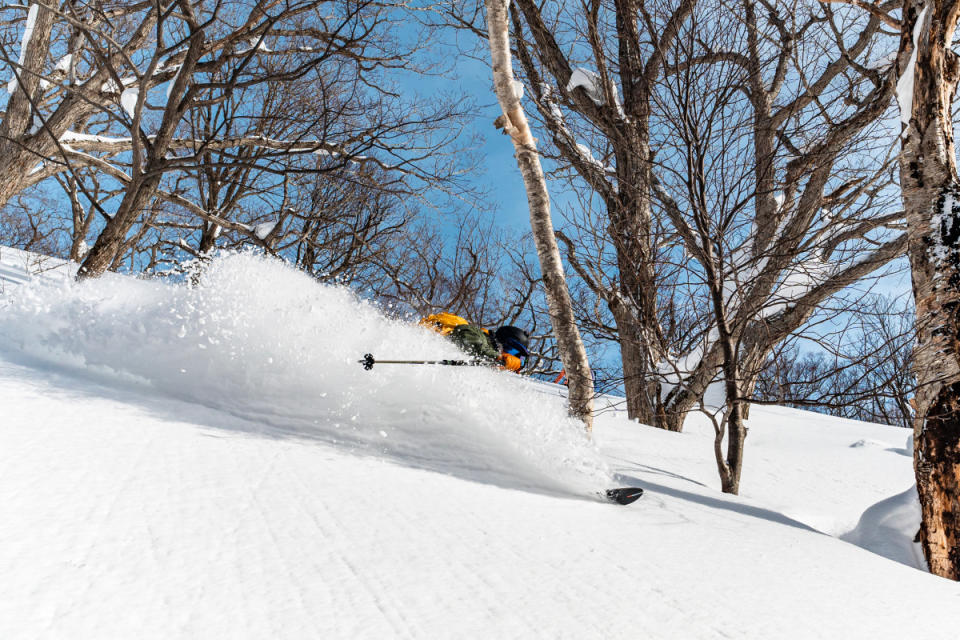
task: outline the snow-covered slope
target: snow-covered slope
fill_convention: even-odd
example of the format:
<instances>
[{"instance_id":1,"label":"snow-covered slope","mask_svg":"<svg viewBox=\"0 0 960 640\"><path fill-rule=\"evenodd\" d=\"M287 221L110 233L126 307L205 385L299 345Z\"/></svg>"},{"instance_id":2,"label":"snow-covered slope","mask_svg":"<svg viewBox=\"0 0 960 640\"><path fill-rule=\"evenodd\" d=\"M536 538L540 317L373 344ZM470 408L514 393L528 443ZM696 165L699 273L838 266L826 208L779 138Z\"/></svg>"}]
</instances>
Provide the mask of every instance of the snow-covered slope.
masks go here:
<instances>
[{"instance_id":1,"label":"snow-covered slope","mask_svg":"<svg viewBox=\"0 0 960 640\"><path fill-rule=\"evenodd\" d=\"M960 587L908 566L911 550L902 524L883 503L910 488L911 474L903 430L839 420L793 410L753 407L741 499L718 493L711 434L695 419L684 434L663 433L608 414L598 420L595 442L585 441L560 400L504 373L462 368L379 366L367 373L355 361L366 352L401 358L456 355L445 341L415 327L387 320L343 290L323 287L277 263L243 255L218 259L195 289L118 277L77 286L52 274L3 289L0 310L0 638L387 638L727 638L954 638L960 621ZM639 502L625 508L598 501L595 490L635 479L649 490ZM834 536L843 536L896 559L870 552Z\"/></svg>"}]
</instances>

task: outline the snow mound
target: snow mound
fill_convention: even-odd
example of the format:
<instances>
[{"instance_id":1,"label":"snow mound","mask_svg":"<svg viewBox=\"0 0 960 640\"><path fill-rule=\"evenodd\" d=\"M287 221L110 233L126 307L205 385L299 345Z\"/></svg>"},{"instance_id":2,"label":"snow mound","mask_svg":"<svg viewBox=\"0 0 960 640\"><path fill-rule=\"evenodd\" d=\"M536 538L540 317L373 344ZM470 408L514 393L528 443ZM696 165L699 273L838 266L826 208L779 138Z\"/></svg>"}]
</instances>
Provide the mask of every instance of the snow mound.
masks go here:
<instances>
[{"instance_id":1,"label":"snow mound","mask_svg":"<svg viewBox=\"0 0 960 640\"><path fill-rule=\"evenodd\" d=\"M883 556L914 568L925 570L926 566L919 545L913 542L921 521L921 510L916 487L914 486L903 492L881 501L867 509L862 515L856 528L840 538Z\"/></svg>"},{"instance_id":2,"label":"snow mound","mask_svg":"<svg viewBox=\"0 0 960 640\"><path fill-rule=\"evenodd\" d=\"M357 361L367 352L384 359L454 358L460 353L443 338L412 324L391 320L344 288L323 285L279 261L247 253L225 255L211 262L192 286L116 277L87 282L37 280L26 283L0 298L2 348L13 358L107 382L150 388L170 398L196 403L238 416L237 427L273 437L310 439L355 453L501 486L556 492L592 493L612 482L605 464L576 421L569 419L563 401L519 385L515 375L479 368L383 365L366 372Z\"/></svg>"},{"instance_id":3,"label":"snow mound","mask_svg":"<svg viewBox=\"0 0 960 640\"><path fill-rule=\"evenodd\" d=\"M889 449L893 447L890 444L874 439L861 439L850 445L850 448L874 448Z\"/></svg>"}]
</instances>

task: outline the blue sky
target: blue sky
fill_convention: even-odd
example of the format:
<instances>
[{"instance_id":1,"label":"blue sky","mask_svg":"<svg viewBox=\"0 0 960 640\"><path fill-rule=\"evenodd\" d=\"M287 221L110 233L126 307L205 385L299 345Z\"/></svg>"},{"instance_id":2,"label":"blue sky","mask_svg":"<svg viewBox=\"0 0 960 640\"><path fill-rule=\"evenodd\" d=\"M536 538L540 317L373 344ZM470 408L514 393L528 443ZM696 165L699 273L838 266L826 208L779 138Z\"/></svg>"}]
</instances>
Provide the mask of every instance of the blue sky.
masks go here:
<instances>
[{"instance_id":1,"label":"blue sky","mask_svg":"<svg viewBox=\"0 0 960 640\"><path fill-rule=\"evenodd\" d=\"M517 167L511 140L494 127L493 122L501 113L494 91L491 70L488 64L476 57L489 55L487 50L478 47L475 55L464 54L476 41L476 37L464 33L454 34L446 30L443 34L445 41L439 43L435 51L440 53L448 64L448 71L438 76L414 76L404 80L411 90L427 97L433 92L457 91L469 97L477 105L479 116L467 123L464 132L467 136L478 135L481 141L479 151L482 156L481 172L473 176L473 182L478 186L487 188L497 224L523 232L529 231L529 214L522 178ZM552 198L558 185L549 185ZM430 36L438 35L434 30Z\"/></svg>"}]
</instances>

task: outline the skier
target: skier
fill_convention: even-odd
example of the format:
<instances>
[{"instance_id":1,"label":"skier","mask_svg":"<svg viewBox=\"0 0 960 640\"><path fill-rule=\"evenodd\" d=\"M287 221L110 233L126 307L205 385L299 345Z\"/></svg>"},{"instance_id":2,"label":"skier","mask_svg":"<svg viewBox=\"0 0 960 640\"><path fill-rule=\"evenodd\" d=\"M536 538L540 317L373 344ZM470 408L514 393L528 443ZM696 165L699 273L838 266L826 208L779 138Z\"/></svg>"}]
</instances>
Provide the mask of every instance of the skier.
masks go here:
<instances>
[{"instance_id":1,"label":"skier","mask_svg":"<svg viewBox=\"0 0 960 640\"><path fill-rule=\"evenodd\" d=\"M526 331L517 327L507 325L491 331L470 323L461 317L448 313L437 313L422 319L419 324L447 336L465 352L479 359L513 372L520 372L529 354L529 336Z\"/></svg>"}]
</instances>

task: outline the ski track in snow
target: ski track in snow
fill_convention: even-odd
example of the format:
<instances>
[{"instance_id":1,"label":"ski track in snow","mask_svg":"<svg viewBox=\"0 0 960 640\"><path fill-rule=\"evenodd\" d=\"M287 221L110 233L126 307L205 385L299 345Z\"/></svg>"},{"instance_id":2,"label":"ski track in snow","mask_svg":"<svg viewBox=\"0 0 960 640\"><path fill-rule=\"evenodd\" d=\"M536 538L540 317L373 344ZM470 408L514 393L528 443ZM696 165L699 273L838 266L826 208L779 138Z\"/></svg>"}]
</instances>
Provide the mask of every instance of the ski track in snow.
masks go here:
<instances>
[{"instance_id":1,"label":"ski track in snow","mask_svg":"<svg viewBox=\"0 0 960 640\"><path fill-rule=\"evenodd\" d=\"M598 477L590 447L572 446L549 425L563 412L562 400L522 389L514 378L478 371L363 372L332 344L324 344L328 371L316 371L329 401L301 397L321 390L291 382L325 361L306 344L295 351L256 333L280 326L295 338L344 342L345 354L363 345L355 335L339 336L328 323L316 334L302 334L298 313L273 307L263 291L281 289L286 275L245 257L231 263L249 281L221 282L254 311L239 324L211 329L211 308L151 283L99 284L80 290L32 284L0 310L0 638L898 638L955 638L960 619L960 587L831 537L849 532L870 508L902 493L910 479L910 458L896 447L906 432L774 407L753 407L741 498L719 494L708 426L693 420L682 435L644 428L607 414L597 420L596 440L612 470L648 489L641 501L624 508L586 497ZM417 330L382 325L338 297L320 298L311 318L357 313L360 335L385 331L400 355L443 344ZM227 327L240 336L231 346L246 360L217 360L229 351L193 341L199 330L230 343ZM355 415L358 403L367 405L352 433L332 426ZM574 467L586 478L550 481ZM533 416L498 426L525 406ZM269 353L285 356L273 367L262 364ZM386 429L390 446L372 446ZM855 536L872 543L861 525Z\"/></svg>"}]
</instances>

